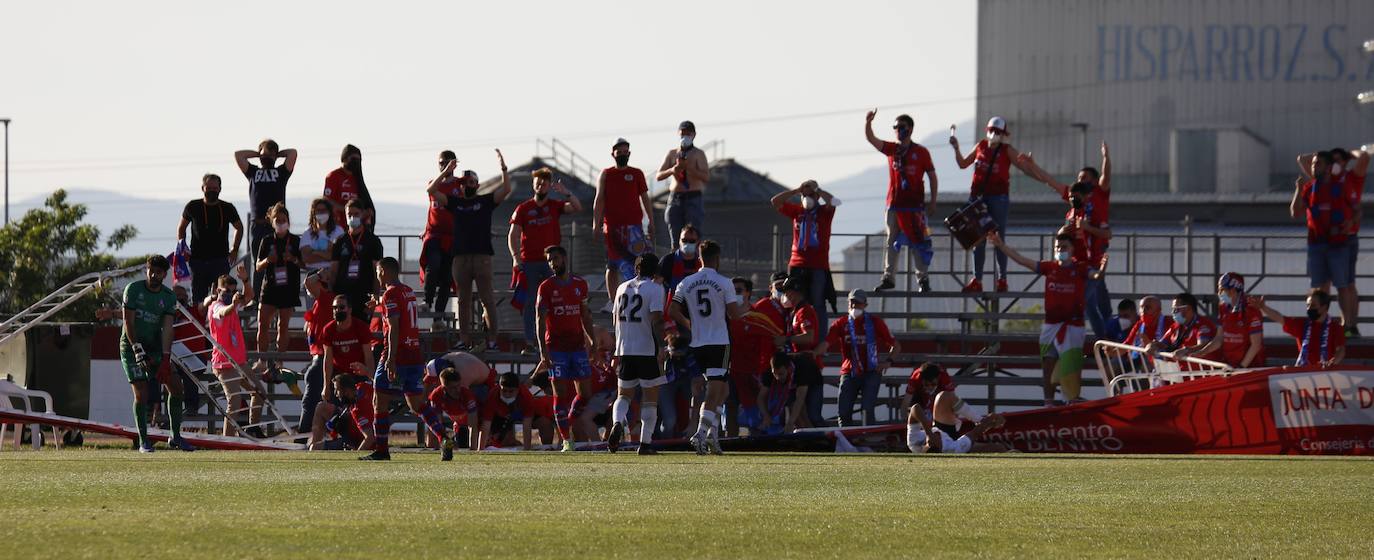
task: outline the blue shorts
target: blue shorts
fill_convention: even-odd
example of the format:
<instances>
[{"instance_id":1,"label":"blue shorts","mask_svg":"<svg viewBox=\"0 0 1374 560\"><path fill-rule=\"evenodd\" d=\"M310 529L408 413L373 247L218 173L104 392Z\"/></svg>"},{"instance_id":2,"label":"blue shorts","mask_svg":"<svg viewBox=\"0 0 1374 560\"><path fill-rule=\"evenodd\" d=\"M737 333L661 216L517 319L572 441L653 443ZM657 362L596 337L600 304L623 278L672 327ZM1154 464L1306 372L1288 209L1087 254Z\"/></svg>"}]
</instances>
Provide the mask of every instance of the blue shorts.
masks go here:
<instances>
[{"instance_id":1,"label":"blue shorts","mask_svg":"<svg viewBox=\"0 0 1374 560\"><path fill-rule=\"evenodd\" d=\"M580 380L588 378L591 374L588 353L584 350L565 352L550 351L549 356L551 363L550 377L555 380Z\"/></svg>"},{"instance_id":2,"label":"blue shorts","mask_svg":"<svg viewBox=\"0 0 1374 560\"><path fill-rule=\"evenodd\" d=\"M424 394L423 381L425 365L396 366L397 378L394 388L387 374L384 363L378 365L377 369L374 375L374 389L380 392L393 393L403 393L407 395Z\"/></svg>"},{"instance_id":3,"label":"blue shorts","mask_svg":"<svg viewBox=\"0 0 1374 560\"><path fill-rule=\"evenodd\" d=\"M1351 260L1350 255L1351 248L1348 244L1337 247L1332 247L1324 243L1308 243L1307 271L1310 278L1310 287L1321 287L1328 283L1337 288L1343 288L1349 286L1352 280Z\"/></svg>"}]
</instances>

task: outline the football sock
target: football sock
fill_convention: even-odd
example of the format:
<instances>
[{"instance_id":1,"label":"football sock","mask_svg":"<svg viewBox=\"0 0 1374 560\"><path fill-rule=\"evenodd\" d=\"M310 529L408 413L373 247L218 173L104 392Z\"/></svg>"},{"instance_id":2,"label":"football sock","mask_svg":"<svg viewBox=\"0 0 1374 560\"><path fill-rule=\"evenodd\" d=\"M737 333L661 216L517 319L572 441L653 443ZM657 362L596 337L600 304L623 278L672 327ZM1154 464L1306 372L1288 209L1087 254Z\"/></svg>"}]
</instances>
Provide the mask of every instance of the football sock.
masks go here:
<instances>
[{"instance_id":1,"label":"football sock","mask_svg":"<svg viewBox=\"0 0 1374 560\"><path fill-rule=\"evenodd\" d=\"M448 437L446 430L439 413L439 409L427 403L420 412L420 416L428 427L438 438L443 439Z\"/></svg>"},{"instance_id":2,"label":"football sock","mask_svg":"<svg viewBox=\"0 0 1374 560\"><path fill-rule=\"evenodd\" d=\"M711 431L714 427L716 414L713 410L703 410L700 415L699 427L697 433L697 437L710 437Z\"/></svg>"},{"instance_id":3,"label":"football sock","mask_svg":"<svg viewBox=\"0 0 1374 560\"><path fill-rule=\"evenodd\" d=\"M640 442L642 445L651 443L655 427L657 425L658 407L657 402L646 402L641 404L640 415L641 422L640 433Z\"/></svg>"},{"instance_id":4,"label":"football sock","mask_svg":"<svg viewBox=\"0 0 1374 560\"><path fill-rule=\"evenodd\" d=\"M618 396L613 405L613 422L623 424L628 424L628 415L631 404L630 399L623 396Z\"/></svg>"},{"instance_id":5,"label":"football sock","mask_svg":"<svg viewBox=\"0 0 1374 560\"><path fill-rule=\"evenodd\" d=\"M140 445L146 445L151 443L148 438L148 408L135 400L133 404L133 410L135 422L139 436L139 441Z\"/></svg>"},{"instance_id":6,"label":"football sock","mask_svg":"<svg viewBox=\"0 0 1374 560\"><path fill-rule=\"evenodd\" d=\"M171 431L173 438L181 438L181 427L184 410L181 397L168 392L166 396L166 406L169 418Z\"/></svg>"},{"instance_id":7,"label":"football sock","mask_svg":"<svg viewBox=\"0 0 1374 560\"><path fill-rule=\"evenodd\" d=\"M375 420L373 425L375 438L374 451L385 453L389 453L389 439L391 424L390 419L388 415L381 415Z\"/></svg>"}]
</instances>

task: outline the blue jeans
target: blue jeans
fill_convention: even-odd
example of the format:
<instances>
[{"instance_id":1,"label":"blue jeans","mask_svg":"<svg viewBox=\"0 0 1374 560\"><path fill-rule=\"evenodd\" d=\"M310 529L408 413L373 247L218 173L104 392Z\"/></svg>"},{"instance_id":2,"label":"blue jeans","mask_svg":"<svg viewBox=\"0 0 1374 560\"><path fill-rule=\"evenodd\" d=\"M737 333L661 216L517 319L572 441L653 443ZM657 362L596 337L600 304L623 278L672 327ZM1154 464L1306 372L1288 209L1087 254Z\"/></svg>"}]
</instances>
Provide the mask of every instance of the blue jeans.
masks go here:
<instances>
[{"instance_id":1,"label":"blue jeans","mask_svg":"<svg viewBox=\"0 0 1374 560\"><path fill-rule=\"evenodd\" d=\"M881 383L881 376L877 371L872 372L842 375L839 382L838 411L840 427L847 427L854 426L853 415L853 405L856 398L862 390L861 408L864 414L864 425L871 426L877 424L875 410Z\"/></svg>"},{"instance_id":2,"label":"blue jeans","mask_svg":"<svg viewBox=\"0 0 1374 560\"><path fill-rule=\"evenodd\" d=\"M996 232L1005 238L1005 234L1009 211L1009 195L992 195L983 197L983 201L991 218L997 225ZM973 250L974 277L980 281L984 274L985 255L988 243L980 243ZM1005 280L1007 272L1007 256L999 249L994 248L995 254L995 278Z\"/></svg>"},{"instance_id":3,"label":"blue jeans","mask_svg":"<svg viewBox=\"0 0 1374 560\"><path fill-rule=\"evenodd\" d=\"M704 197L699 192L694 195L672 194L665 209L665 218L670 230L670 248L677 250L681 231L685 225L691 224L698 230L698 234L704 236L704 220L705 216L704 203Z\"/></svg>"},{"instance_id":4,"label":"blue jeans","mask_svg":"<svg viewBox=\"0 0 1374 560\"><path fill-rule=\"evenodd\" d=\"M1333 247L1325 243L1309 243L1307 255L1307 271L1309 275L1311 288L1321 287L1329 283L1336 288L1344 288L1349 286L1353 279L1351 252L1351 247L1348 243L1338 247Z\"/></svg>"},{"instance_id":5,"label":"blue jeans","mask_svg":"<svg viewBox=\"0 0 1374 560\"><path fill-rule=\"evenodd\" d=\"M1089 277L1085 284L1085 292L1086 306L1085 311L1086 317L1091 325L1096 336L1100 339L1107 339L1106 323L1113 313L1110 303L1110 295L1105 285L1105 279L1095 280Z\"/></svg>"},{"instance_id":6,"label":"blue jeans","mask_svg":"<svg viewBox=\"0 0 1374 560\"><path fill-rule=\"evenodd\" d=\"M537 292L539 284L552 276L552 271L547 262L525 262L520 265L525 277L526 287L528 296L523 311L523 317L526 343L532 345L537 345L536 318L535 313L537 305Z\"/></svg>"},{"instance_id":7,"label":"blue jeans","mask_svg":"<svg viewBox=\"0 0 1374 560\"><path fill-rule=\"evenodd\" d=\"M690 417L690 410L678 410L677 401L679 395L685 396L690 408L692 399L692 380L701 377L697 375L677 375L672 382L660 386L658 414L659 428L659 436L665 438L677 437L676 428L679 414ZM696 428L688 425L685 429L689 432L694 432Z\"/></svg>"},{"instance_id":8,"label":"blue jeans","mask_svg":"<svg viewBox=\"0 0 1374 560\"><path fill-rule=\"evenodd\" d=\"M305 388L301 402L302 410L298 426L298 433L309 433L312 428L313 417L316 409L322 398L323 380L323 355L312 355L311 364L305 369Z\"/></svg>"}]
</instances>

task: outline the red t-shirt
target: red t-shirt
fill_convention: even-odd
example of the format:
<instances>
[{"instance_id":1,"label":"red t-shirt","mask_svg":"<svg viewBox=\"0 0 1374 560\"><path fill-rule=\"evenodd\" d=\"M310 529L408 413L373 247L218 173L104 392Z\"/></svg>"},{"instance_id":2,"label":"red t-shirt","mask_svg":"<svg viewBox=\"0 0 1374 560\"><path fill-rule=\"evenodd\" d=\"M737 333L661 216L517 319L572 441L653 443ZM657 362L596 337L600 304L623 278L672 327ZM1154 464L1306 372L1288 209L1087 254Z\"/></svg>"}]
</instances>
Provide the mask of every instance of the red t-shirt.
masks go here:
<instances>
[{"instance_id":1,"label":"red t-shirt","mask_svg":"<svg viewBox=\"0 0 1374 560\"><path fill-rule=\"evenodd\" d=\"M323 197L329 200L333 203L336 224L347 224L345 211L345 207L348 201L359 198L359 191L355 180L350 172L341 167L333 170L326 176L323 191Z\"/></svg>"},{"instance_id":2,"label":"red t-shirt","mask_svg":"<svg viewBox=\"0 0 1374 560\"><path fill-rule=\"evenodd\" d=\"M933 405L933 400L937 393L941 391L954 391L955 385L948 373L942 369L938 378L938 386L935 392L927 394L919 378L920 372L919 367L912 371L907 385L905 394L913 396L912 402L921 405L923 409L930 410Z\"/></svg>"},{"instance_id":3,"label":"red t-shirt","mask_svg":"<svg viewBox=\"0 0 1374 560\"><path fill-rule=\"evenodd\" d=\"M383 322L384 341L390 339L390 328L398 329L397 341L399 345L394 361L396 366L412 366L424 364L425 360L421 350L418 323L418 313L415 294L408 285L397 283L387 287L381 298L385 316L391 319ZM387 353L383 352L383 361L387 360ZM388 348L386 352L393 350Z\"/></svg>"},{"instance_id":4,"label":"red t-shirt","mask_svg":"<svg viewBox=\"0 0 1374 560\"><path fill-rule=\"evenodd\" d=\"M1165 332L1174 326L1174 322L1172 318L1161 313L1154 317L1141 316L1132 327L1130 332L1123 343L1128 345L1144 347L1153 341L1162 339Z\"/></svg>"},{"instance_id":5,"label":"red t-shirt","mask_svg":"<svg viewBox=\"0 0 1374 560\"><path fill-rule=\"evenodd\" d=\"M796 336L808 333L818 333L819 329L818 316L813 306L808 303L794 309L787 325L787 335ZM810 344L793 343L790 352L803 352L811 350L818 346L820 342L819 337ZM815 361L818 367L822 367L823 363L820 356L816 356Z\"/></svg>"},{"instance_id":6,"label":"red t-shirt","mask_svg":"<svg viewBox=\"0 0 1374 560\"><path fill-rule=\"evenodd\" d=\"M889 157L889 188L886 201L888 208L916 209L924 207L924 174L935 169L929 152L925 147L913 142L904 152L898 143L883 142L881 152ZM906 188L901 187L904 176L906 180Z\"/></svg>"},{"instance_id":7,"label":"red t-shirt","mask_svg":"<svg viewBox=\"0 0 1374 560\"><path fill-rule=\"evenodd\" d=\"M588 284L580 276L572 275L566 279L551 277L539 285L537 293L537 306L543 313L546 326L545 333L545 343L548 350L562 352L585 350L585 335L582 320L582 312L589 294Z\"/></svg>"},{"instance_id":8,"label":"red t-shirt","mask_svg":"<svg viewBox=\"0 0 1374 560\"><path fill-rule=\"evenodd\" d=\"M1360 176L1347 172L1342 175L1342 180L1345 186L1344 192L1346 196L1348 208L1353 212L1360 207L1362 200L1362 196L1366 175ZM1357 220L1353 220L1353 233L1358 234L1360 227L1360 222Z\"/></svg>"},{"instance_id":9,"label":"red t-shirt","mask_svg":"<svg viewBox=\"0 0 1374 560\"><path fill-rule=\"evenodd\" d=\"M599 362L591 362L591 378L590 382L592 395L606 391L615 391L618 385L616 375L608 362Z\"/></svg>"},{"instance_id":10,"label":"red t-shirt","mask_svg":"<svg viewBox=\"0 0 1374 560\"><path fill-rule=\"evenodd\" d=\"M1170 344L1173 348L1192 347L1210 342L1215 336L1217 329L1216 324L1211 318L1197 314L1191 323L1185 325L1171 322L1169 327L1160 339ZM1210 355L1198 355L1194 357L1204 359L1212 359Z\"/></svg>"},{"instance_id":11,"label":"red t-shirt","mask_svg":"<svg viewBox=\"0 0 1374 560\"><path fill-rule=\"evenodd\" d=\"M332 349L332 364L336 374L353 373L351 368L353 363L364 363L364 353L371 343L372 334L366 323L355 318L351 320L350 328L346 330L341 330L337 322L331 321L323 328L318 340L322 348L326 346Z\"/></svg>"},{"instance_id":12,"label":"red t-shirt","mask_svg":"<svg viewBox=\"0 0 1374 560\"><path fill-rule=\"evenodd\" d=\"M1348 205L1350 200L1341 181L1329 178L1318 187L1315 180L1309 180L1303 185L1301 193L1307 204L1306 217L1309 243L1326 243L1334 245L1344 244L1349 236L1342 230L1343 224L1350 219L1352 210Z\"/></svg>"},{"instance_id":13,"label":"red t-shirt","mask_svg":"<svg viewBox=\"0 0 1374 560\"><path fill-rule=\"evenodd\" d=\"M516 399L509 405L502 400L499 389L489 391L488 395L481 408L481 420L490 421L497 417L512 418L516 413L525 416L540 416L537 413L535 400L532 396L528 387L523 385L517 390Z\"/></svg>"},{"instance_id":14,"label":"red t-shirt","mask_svg":"<svg viewBox=\"0 0 1374 560\"><path fill-rule=\"evenodd\" d=\"M1263 314L1254 306L1246 306L1240 310L1224 304L1219 307L1220 327L1223 335L1221 360L1233 367L1240 367L1249 347L1251 334L1263 333ZM1250 365L1254 367L1263 366L1265 362L1265 354L1262 346Z\"/></svg>"},{"instance_id":15,"label":"red t-shirt","mask_svg":"<svg viewBox=\"0 0 1374 560\"><path fill-rule=\"evenodd\" d=\"M1281 327L1284 332L1294 337L1298 346L1299 352L1295 365L1300 366L1317 365L1333 356L1337 350L1345 346L1345 336L1340 323L1328 317L1324 324L1313 325L1309 330L1309 324L1313 322L1305 317L1286 317ZM1326 331L1324 338L1322 330Z\"/></svg>"},{"instance_id":16,"label":"red t-shirt","mask_svg":"<svg viewBox=\"0 0 1374 560\"><path fill-rule=\"evenodd\" d=\"M769 370L770 362L774 347L770 336L756 326L744 320L730 320L729 327L730 337L729 368L732 373L753 374L759 374Z\"/></svg>"},{"instance_id":17,"label":"red t-shirt","mask_svg":"<svg viewBox=\"0 0 1374 560\"><path fill-rule=\"evenodd\" d=\"M1070 208L1066 215L1069 224L1075 224L1081 215L1088 224L1098 228L1107 228L1110 204L1110 192L1095 186L1084 199L1084 207L1078 210ZM1087 262L1094 269L1100 266L1102 256L1107 252L1108 240L1090 234L1078 228L1072 228L1072 232L1075 237L1074 259L1080 261ZM1061 196L1066 202L1070 199L1067 191Z\"/></svg>"},{"instance_id":18,"label":"red t-shirt","mask_svg":"<svg viewBox=\"0 0 1374 560\"><path fill-rule=\"evenodd\" d=\"M303 317L306 327L310 355L324 355L324 347L321 341L324 328L332 322L332 303L335 296L329 289L322 289L319 295L308 310L306 310Z\"/></svg>"},{"instance_id":19,"label":"red t-shirt","mask_svg":"<svg viewBox=\"0 0 1374 560\"><path fill-rule=\"evenodd\" d=\"M800 204L785 203L779 211L783 215L792 219L793 233L791 256L788 267L796 267L829 270L829 247L831 232L831 227L835 212L835 207L829 204L819 205L810 212L804 210Z\"/></svg>"},{"instance_id":20,"label":"red t-shirt","mask_svg":"<svg viewBox=\"0 0 1374 560\"><path fill-rule=\"evenodd\" d=\"M1085 284L1090 270L1086 263L1074 260L1069 266L1062 266L1056 261L1040 261L1037 271L1044 276L1045 292L1045 324L1066 323L1077 326L1083 326L1085 305Z\"/></svg>"},{"instance_id":21,"label":"red t-shirt","mask_svg":"<svg viewBox=\"0 0 1374 560\"><path fill-rule=\"evenodd\" d=\"M896 341L882 319L867 314L855 322L847 315L834 320L829 327L826 340L830 349L839 349L842 355L841 374L851 374L857 364L862 372L868 371L867 360L867 352L868 334L865 326L871 317L876 345L876 350L880 353L893 347ZM853 322L853 338L849 333L849 324ZM853 340L858 337L857 351L861 353L856 356L856 344Z\"/></svg>"},{"instance_id":22,"label":"red t-shirt","mask_svg":"<svg viewBox=\"0 0 1374 560\"><path fill-rule=\"evenodd\" d=\"M429 195L430 204L428 212L426 225L422 236L424 240L436 239L442 243L446 251L449 247L454 235L454 219L452 211L438 203L434 195ZM462 197L462 180L453 179L438 186L437 191L450 199Z\"/></svg>"},{"instance_id":23,"label":"red t-shirt","mask_svg":"<svg viewBox=\"0 0 1374 560\"><path fill-rule=\"evenodd\" d=\"M521 226L520 240L521 244L520 257L523 262L544 261L545 257L544 252L547 247L561 244L561 233L559 221L568 203L559 201L548 200L541 206L533 198L519 204L513 211L509 223Z\"/></svg>"},{"instance_id":24,"label":"red t-shirt","mask_svg":"<svg viewBox=\"0 0 1374 560\"><path fill-rule=\"evenodd\" d=\"M433 389L428 396L428 401L432 406L441 410L457 425L467 424L469 414L477 414L477 404L475 396L467 387L459 387L459 397L451 397L442 385Z\"/></svg>"},{"instance_id":25,"label":"red t-shirt","mask_svg":"<svg viewBox=\"0 0 1374 560\"><path fill-rule=\"evenodd\" d=\"M982 196L1009 195L1009 188L1011 159L1005 143L995 147L989 145L988 141L984 139L979 142L975 148L975 158L973 176L971 186L971 196ZM994 151L996 155L994 160Z\"/></svg>"},{"instance_id":26,"label":"red t-shirt","mask_svg":"<svg viewBox=\"0 0 1374 560\"><path fill-rule=\"evenodd\" d=\"M609 167L602 171L604 194L604 207L603 222L610 226L641 225L643 220L643 211L641 203L641 196L649 191L644 173L639 169L634 167L623 168Z\"/></svg>"},{"instance_id":27,"label":"red t-shirt","mask_svg":"<svg viewBox=\"0 0 1374 560\"><path fill-rule=\"evenodd\" d=\"M372 421L376 417L374 405L374 393L372 384L365 381L355 383L356 397L354 404L350 408L350 415L359 427L363 427L363 420Z\"/></svg>"}]
</instances>

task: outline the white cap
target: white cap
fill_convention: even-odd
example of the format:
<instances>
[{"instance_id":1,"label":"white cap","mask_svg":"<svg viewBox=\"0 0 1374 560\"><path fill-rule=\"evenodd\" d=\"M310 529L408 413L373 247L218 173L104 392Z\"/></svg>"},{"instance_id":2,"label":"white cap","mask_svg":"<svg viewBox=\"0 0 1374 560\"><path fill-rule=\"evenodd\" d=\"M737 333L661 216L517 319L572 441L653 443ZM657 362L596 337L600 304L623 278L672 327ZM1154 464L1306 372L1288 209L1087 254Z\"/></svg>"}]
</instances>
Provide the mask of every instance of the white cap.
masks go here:
<instances>
[{"instance_id":1,"label":"white cap","mask_svg":"<svg viewBox=\"0 0 1374 560\"><path fill-rule=\"evenodd\" d=\"M1001 117L993 116L995 117L990 118L986 127L989 130L994 131L1000 134L1009 135L1005 120Z\"/></svg>"}]
</instances>

